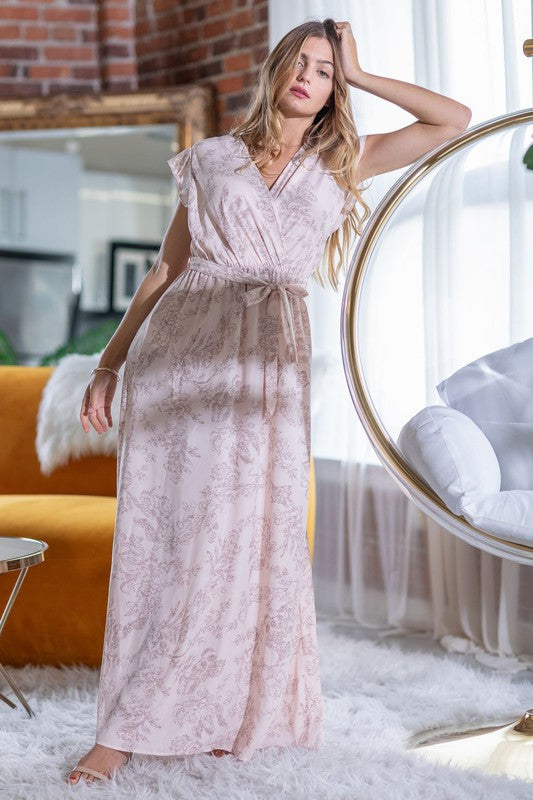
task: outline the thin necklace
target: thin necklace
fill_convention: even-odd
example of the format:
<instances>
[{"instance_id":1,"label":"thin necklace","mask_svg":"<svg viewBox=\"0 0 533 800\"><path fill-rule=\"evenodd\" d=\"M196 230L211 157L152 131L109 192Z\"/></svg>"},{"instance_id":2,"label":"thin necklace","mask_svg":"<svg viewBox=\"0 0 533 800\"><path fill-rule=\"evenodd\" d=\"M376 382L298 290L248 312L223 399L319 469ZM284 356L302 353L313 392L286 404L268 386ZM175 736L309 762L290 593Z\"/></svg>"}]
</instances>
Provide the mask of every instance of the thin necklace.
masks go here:
<instances>
[{"instance_id":1,"label":"thin necklace","mask_svg":"<svg viewBox=\"0 0 533 800\"><path fill-rule=\"evenodd\" d=\"M289 162L293 160L296 154L297 153L295 153L283 167L279 172L275 173L269 172L265 172L264 169L259 170L263 176L268 177L278 177L285 169L288 166ZM296 152L304 145L303 144L298 147L298 149Z\"/></svg>"},{"instance_id":2,"label":"thin necklace","mask_svg":"<svg viewBox=\"0 0 533 800\"><path fill-rule=\"evenodd\" d=\"M276 173L266 172L262 169L260 170L262 174L266 177L276 177L282 173L285 169L288 166L289 162L293 160L294 156L283 166L283 167L280 171Z\"/></svg>"}]
</instances>

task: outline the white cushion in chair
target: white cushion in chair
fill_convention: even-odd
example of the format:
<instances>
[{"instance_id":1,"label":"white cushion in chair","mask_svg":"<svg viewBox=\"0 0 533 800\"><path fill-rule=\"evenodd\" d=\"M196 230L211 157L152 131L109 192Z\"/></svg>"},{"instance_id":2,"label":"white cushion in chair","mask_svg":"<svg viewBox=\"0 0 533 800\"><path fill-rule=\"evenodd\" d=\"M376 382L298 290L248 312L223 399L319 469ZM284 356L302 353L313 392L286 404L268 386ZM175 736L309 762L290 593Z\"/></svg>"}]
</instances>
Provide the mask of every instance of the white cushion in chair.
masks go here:
<instances>
[{"instance_id":1,"label":"white cushion in chair","mask_svg":"<svg viewBox=\"0 0 533 800\"><path fill-rule=\"evenodd\" d=\"M469 500L464 499L462 503L462 514L473 526L515 542L529 545L533 544L533 490L510 490L473 498Z\"/></svg>"},{"instance_id":2,"label":"white cushion in chair","mask_svg":"<svg viewBox=\"0 0 533 800\"><path fill-rule=\"evenodd\" d=\"M533 423L533 337L523 341L483 356L458 370L438 385L437 390L440 397L446 405L460 411L475 421L516 422Z\"/></svg>"},{"instance_id":3,"label":"white cushion in chair","mask_svg":"<svg viewBox=\"0 0 533 800\"><path fill-rule=\"evenodd\" d=\"M514 423L482 421L476 423L485 434L492 445L499 462L501 474L501 490L533 490L533 421L529 423L523 422Z\"/></svg>"},{"instance_id":4,"label":"white cushion in chair","mask_svg":"<svg viewBox=\"0 0 533 800\"><path fill-rule=\"evenodd\" d=\"M463 513L461 504L480 496L499 492L501 483L500 468L496 454L490 442L482 431L470 418L459 411L445 406L430 406L423 409L404 425L398 437L398 446L408 462L431 487L451 511L459 515Z\"/></svg>"}]
</instances>

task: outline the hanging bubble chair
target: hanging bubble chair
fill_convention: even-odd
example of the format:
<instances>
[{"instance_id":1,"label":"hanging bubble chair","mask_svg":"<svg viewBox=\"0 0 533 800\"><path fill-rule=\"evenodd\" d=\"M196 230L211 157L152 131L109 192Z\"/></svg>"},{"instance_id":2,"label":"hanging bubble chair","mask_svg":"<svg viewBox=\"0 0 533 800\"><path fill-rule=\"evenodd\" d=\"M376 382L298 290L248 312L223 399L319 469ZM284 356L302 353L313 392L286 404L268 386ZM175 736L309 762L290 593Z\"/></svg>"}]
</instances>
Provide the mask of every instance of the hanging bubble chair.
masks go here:
<instances>
[{"instance_id":1,"label":"hanging bubble chair","mask_svg":"<svg viewBox=\"0 0 533 800\"><path fill-rule=\"evenodd\" d=\"M341 343L344 371L355 409L379 461L394 481L424 514L455 536L488 553L526 565L533 564L533 226L533 171L526 156L533 139L533 109L526 109L489 120L440 145L410 167L383 197L367 222L355 249L345 283L341 308ZM477 753L507 739L522 747L533 745L533 713L530 709L519 719L481 735L478 729L453 742L438 741L438 732L431 732L435 753L441 744L458 765L472 766L478 763L465 745L466 738L475 736ZM513 767L500 770L533 781L533 759L523 757L521 769L515 754ZM429 750L422 734L412 739L411 745Z\"/></svg>"}]
</instances>

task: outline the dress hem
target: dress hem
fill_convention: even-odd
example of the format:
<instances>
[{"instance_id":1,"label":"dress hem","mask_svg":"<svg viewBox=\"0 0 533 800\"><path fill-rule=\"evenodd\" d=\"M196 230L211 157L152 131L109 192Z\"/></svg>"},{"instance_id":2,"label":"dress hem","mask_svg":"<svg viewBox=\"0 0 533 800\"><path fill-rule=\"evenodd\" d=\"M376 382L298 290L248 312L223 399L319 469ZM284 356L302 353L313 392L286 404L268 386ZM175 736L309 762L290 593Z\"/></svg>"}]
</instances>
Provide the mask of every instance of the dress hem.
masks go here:
<instances>
[{"instance_id":1,"label":"dress hem","mask_svg":"<svg viewBox=\"0 0 533 800\"><path fill-rule=\"evenodd\" d=\"M136 749L130 750L128 745L120 744L109 744L97 739L95 743L107 747L123 751L131 752L138 755L145 755L159 757L176 757L176 758L188 756L210 754L211 750L219 749L230 750L229 754L234 756L241 761L248 761L256 751L273 747L294 748L303 748L311 750L319 750L323 744L323 740L317 745L296 744L292 742L265 745L261 747L256 747L251 754L243 758L240 754L242 750L238 753L231 752L231 745L227 743L221 745L218 743L206 746L205 750L194 750L193 752L165 753L147 752Z\"/></svg>"}]
</instances>

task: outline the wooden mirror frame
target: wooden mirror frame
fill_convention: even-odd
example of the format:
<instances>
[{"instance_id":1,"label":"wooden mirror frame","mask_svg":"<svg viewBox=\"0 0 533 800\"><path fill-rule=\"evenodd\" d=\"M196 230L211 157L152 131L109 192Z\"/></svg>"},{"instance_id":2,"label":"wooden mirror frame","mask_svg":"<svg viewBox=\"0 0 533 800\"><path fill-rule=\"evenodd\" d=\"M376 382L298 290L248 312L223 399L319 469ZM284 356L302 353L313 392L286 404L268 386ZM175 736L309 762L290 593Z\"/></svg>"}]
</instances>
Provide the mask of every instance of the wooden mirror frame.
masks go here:
<instances>
[{"instance_id":1,"label":"wooden mirror frame","mask_svg":"<svg viewBox=\"0 0 533 800\"><path fill-rule=\"evenodd\" d=\"M77 94L61 93L43 97L0 100L0 131L19 131L93 127L100 126L173 124L177 126L176 138L180 150L203 138L215 135L214 110L215 112L214 87L207 84L189 84L170 88L145 89L127 93L105 92Z\"/></svg>"}]
</instances>

